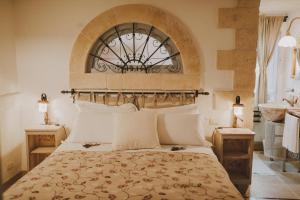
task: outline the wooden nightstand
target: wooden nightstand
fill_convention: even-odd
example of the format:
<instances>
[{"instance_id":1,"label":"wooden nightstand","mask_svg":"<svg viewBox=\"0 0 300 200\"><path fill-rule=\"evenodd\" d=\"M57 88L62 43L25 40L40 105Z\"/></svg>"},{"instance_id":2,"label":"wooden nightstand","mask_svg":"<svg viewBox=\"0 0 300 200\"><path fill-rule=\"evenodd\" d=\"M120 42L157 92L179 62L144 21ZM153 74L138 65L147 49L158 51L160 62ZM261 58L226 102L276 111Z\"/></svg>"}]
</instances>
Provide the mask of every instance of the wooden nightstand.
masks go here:
<instances>
[{"instance_id":1,"label":"wooden nightstand","mask_svg":"<svg viewBox=\"0 0 300 200\"><path fill-rule=\"evenodd\" d=\"M27 163L28 171L29 171L41 162L57 148L60 144L63 139L65 139L66 135L65 130L62 126L48 125L41 125L36 127L32 128L25 129L26 134L27 154Z\"/></svg>"},{"instance_id":2,"label":"wooden nightstand","mask_svg":"<svg viewBox=\"0 0 300 200\"><path fill-rule=\"evenodd\" d=\"M241 193L244 194L251 183L252 171L253 149L254 137L255 133L249 129L243 128L220 128L215 131L213 138L214 150L220 162L224 167L228 173L232 181Z\"/></svg>"}]
</instances>

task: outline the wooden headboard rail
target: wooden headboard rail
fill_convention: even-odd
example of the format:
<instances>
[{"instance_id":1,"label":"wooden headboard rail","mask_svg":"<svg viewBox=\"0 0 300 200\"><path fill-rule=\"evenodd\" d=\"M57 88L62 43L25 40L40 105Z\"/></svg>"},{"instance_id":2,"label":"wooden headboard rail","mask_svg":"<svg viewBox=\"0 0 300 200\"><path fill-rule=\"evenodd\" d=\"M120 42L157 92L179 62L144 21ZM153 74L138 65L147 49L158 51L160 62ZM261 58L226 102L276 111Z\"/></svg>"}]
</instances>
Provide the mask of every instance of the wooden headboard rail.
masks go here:
<instances>
[{"instance_id":1,"label":"wooden headboard rail","mask_svg":"<svg viewBox=\"0 0 300 200\"><path fill-rule=\"evenodd\" d=\"M195 90L118 90L98 89L73 89L75 88L68 90L62 90L61 93L64 94L70 94L73 98L74 103L75 101L75 97L76 95L85 94L90 94L91 99L96 95L132 95L136 96L159 95L188 95L193 97L194 98L198 97L200 95L209 95L209 92L205 92L203 89Z\"/></svg>"}]
</instances>

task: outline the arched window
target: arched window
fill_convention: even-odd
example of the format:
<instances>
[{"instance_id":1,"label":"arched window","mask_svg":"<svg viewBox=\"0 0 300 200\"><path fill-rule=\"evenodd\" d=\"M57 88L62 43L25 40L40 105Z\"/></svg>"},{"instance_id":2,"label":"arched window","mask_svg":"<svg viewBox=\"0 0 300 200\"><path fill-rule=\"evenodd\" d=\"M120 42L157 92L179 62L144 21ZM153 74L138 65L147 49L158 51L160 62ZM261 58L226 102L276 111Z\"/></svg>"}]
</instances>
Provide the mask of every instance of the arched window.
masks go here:
<instances>
[{"instance_id":1,"label":"arched window","mask_svg":"<svg viewBox=\"0 0 300 200\"><path fill-rule=\"evenodd\" d=\"M87 72L92 73L102 72L109 73L126 73L133 72L156 73L183 73L182 65L180 53L170 38L155 27L149 25L138 23L124 23L126 24L117 25L106 32L97 39L88 55L87 66Z\"/></svg>"}]
</instances>

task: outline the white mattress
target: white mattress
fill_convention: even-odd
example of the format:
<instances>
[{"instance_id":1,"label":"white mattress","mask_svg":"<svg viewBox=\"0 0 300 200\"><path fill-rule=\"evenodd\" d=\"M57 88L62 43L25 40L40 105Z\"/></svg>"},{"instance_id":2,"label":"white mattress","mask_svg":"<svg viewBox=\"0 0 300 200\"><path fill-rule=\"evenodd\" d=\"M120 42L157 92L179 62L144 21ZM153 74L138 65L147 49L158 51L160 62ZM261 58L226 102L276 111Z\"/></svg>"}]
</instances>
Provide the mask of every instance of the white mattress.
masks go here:
<instances>
[{"instance_id":1,"label":"white mattress","mask_svg":"<svg viewBox=\"0 0 300 200\"><path fill-rule=\"evenodd\" d=\"M56 149L56 152L63 151L72 151L76 150L87 151L92 151L107 152L112 151L112 145L110 144L101 144L97 146L93 146L89 148L86 148L81 145L83 144L77 143L73 143L65 141ZM171 151L171 147L177 145L161 145L161 147L160 148L150 149L132 150L128 150L129 152L140 151L150 151L169 152L187 152L200 153L204 153L212 156L216 158L215 154L214 154L212 149L210 147L196 146L183 146L187 149L183 150L177 151ZM179 145L182 146L184 145Z\"/></svg>"}]
</instances>

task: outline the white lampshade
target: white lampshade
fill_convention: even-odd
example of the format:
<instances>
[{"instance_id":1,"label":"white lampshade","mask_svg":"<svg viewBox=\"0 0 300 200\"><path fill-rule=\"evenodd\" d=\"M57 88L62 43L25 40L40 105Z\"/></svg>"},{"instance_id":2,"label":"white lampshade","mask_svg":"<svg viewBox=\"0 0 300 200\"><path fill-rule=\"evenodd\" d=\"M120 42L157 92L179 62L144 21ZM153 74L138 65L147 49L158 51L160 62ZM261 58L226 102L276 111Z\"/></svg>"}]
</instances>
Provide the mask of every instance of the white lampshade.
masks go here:
<instances>
[{"instance_id":1,"label":"white lampshade","mask_svg":"<svg viewBox=\"0 0 300 200\"><path fill-rule=\"evenodd\" d=\"M44 102L41 102L37 105L39 105L39 112L44 113L48 112L47 111L47 108L48 104Z\"/></svg>"},{"instance_id":2,"label":"white lampshade","mask_svg":"<svg viewBox=\"0 0 300 200\"><path fill-rule=\"evenodd\" d=\"M284 36L280 39L280 40L278 44L280 47L288 47L292 48L296 47L296 42L297 44L295 37L294 37L290 35L286 35Z\"/></svg>"},{"instance_id":3,"label":"white lampshade","mask_svg":"<svg viewBox=\"0 0 300 200\"><path fill-rule=\"evenodd\" d=\"M233 106L233 111L235 116L242 116L243 115L244 107L245 106Z\"/></svg>"}]
</instances>

